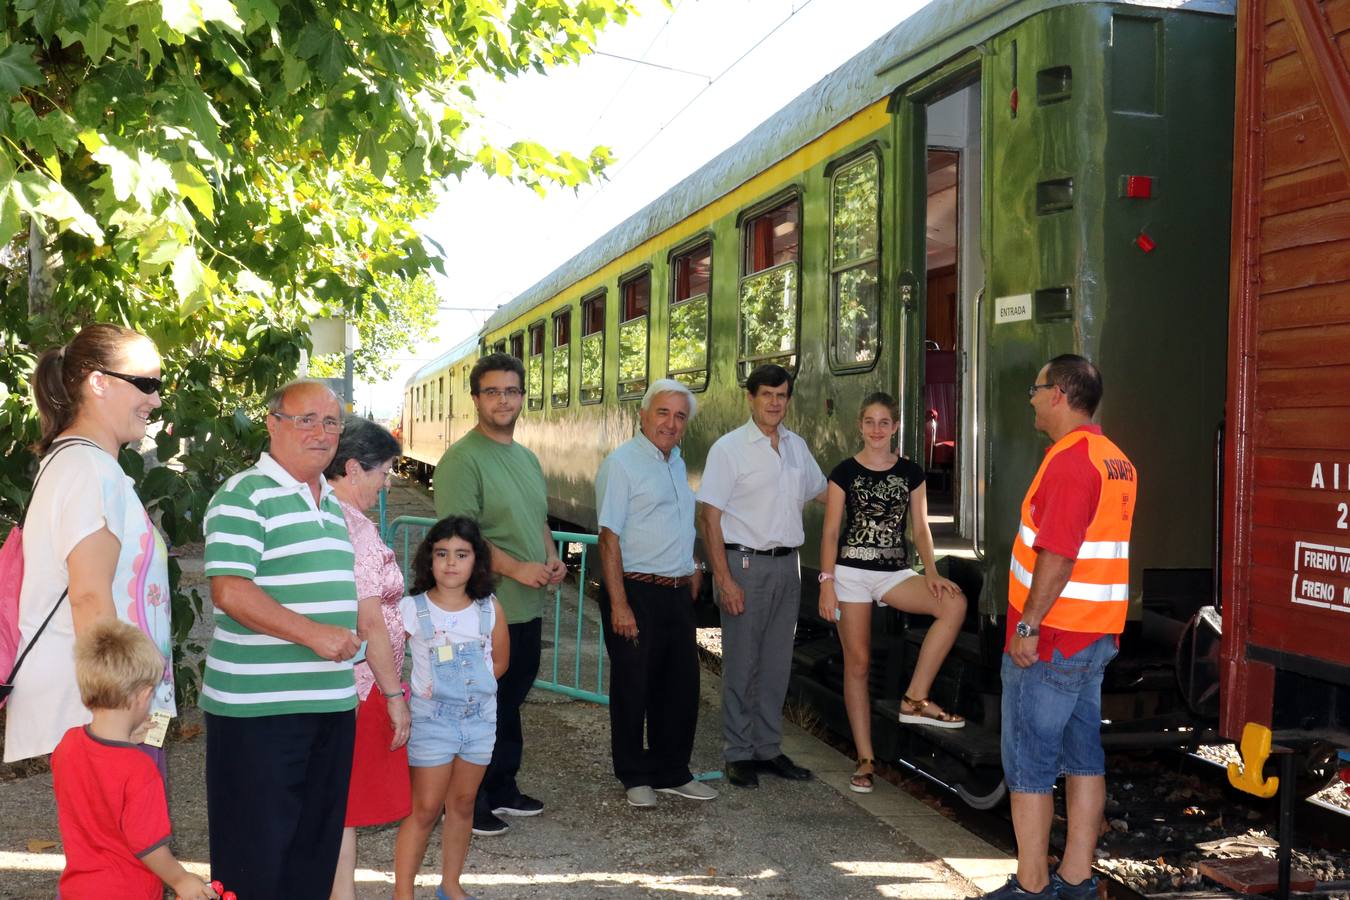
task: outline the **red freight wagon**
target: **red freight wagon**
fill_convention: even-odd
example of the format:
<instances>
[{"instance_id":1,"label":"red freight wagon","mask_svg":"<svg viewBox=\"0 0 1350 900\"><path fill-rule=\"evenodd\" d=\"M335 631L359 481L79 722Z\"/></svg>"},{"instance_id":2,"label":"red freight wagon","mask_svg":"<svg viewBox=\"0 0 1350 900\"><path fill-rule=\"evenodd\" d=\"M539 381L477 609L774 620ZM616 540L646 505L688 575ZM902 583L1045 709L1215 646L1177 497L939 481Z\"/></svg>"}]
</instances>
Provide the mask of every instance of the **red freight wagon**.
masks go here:
<instances>
[{"instance_id":1,"label":"red freight wagon","mask_svg":"<svg viewBox=\"0 0 1350 900\"><path fill-rule=\"evenodd\" d=\"M1271 728L1276 743L1350 747L1350 79L1343 47L1350 48L1350 0L1243 0L1239 13L1231 316L1223 536L1223 632L1221 656L1221 732L1238 740L1247 722Z\"/></svg>"}]
</instances>

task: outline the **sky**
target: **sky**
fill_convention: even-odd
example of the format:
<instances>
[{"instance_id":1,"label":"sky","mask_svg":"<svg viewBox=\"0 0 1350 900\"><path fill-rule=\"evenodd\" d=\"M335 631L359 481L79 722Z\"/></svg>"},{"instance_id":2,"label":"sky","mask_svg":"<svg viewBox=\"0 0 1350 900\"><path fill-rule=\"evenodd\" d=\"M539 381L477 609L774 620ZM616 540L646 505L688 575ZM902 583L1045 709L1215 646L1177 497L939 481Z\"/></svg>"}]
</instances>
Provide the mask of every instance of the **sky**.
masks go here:
<instances>
[{"instance_id":1,"label":"sky","mask_svg":"<svg viewBox=\"0 0 1350 900\"><path fill-rule=\"evenodd\" d=\"M387 383L356 385L356 411L384 418L398 414L404 382L426 362L473 334L497 306L507 302L736 141L783 106L925 4L922 0L672 0L673 9L657 0L638 0L640 15L601 34L596 52L574 65L503 82L488 80L474 84L485 133L500 145L524 138L584 156L597 144L608 146L615 157L604 181L578 190L555 189L542 199L531 190L474 172L443 185L438 211L422 224L424 233L444 247L446 276L437 278L443 308L432 339L394 359L398 370Z\"/></svg>"}]
</instances>

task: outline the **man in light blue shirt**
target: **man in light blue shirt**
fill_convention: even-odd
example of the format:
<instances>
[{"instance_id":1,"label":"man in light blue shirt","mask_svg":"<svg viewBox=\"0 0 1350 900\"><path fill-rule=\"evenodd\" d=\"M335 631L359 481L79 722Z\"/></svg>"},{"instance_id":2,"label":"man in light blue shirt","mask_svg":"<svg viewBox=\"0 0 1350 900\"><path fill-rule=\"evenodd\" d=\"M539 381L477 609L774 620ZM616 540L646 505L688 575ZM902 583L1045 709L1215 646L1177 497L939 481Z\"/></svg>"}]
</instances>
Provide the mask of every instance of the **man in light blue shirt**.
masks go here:
<instances>
[{"instance_id":1,"label":"man in light blue shirt","mask_svg":"<svg viewBox=\"0 0 1350 900\"><path fill-rule=\"evenodd\" d=\"M613 451L602 463L596 478L600 554L605 590L600 605L607 649L611 660L610 719L614 771L626 790L628 803L637 807L655 806L658 791L698 800L715 799L717 791L693 779L689 767L697 722L699 677L693 608L700 587L702 566L694 560L694 500L678 445L697 405L687 386L670 379L653 381L640 404L640 433Z\"/></svg>"}]
</instances>

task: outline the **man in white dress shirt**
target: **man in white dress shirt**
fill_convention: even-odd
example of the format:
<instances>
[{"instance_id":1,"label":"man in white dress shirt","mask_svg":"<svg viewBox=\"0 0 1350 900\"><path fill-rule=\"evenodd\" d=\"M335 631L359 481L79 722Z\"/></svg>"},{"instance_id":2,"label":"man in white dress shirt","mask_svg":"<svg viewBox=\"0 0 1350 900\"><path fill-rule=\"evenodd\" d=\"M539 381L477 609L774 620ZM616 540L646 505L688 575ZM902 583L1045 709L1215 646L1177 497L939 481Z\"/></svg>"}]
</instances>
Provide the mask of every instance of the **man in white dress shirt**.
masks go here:
<instances>
[{"instance_id":1,"label":"man in white dress shirt","mask_svg":"<svg viewBox=\"0 0 1350 900\"><path fill-rule=\"evenodd\" d=\"M760 769L797 781L810 778L810 771L793 763L781 750L782 710L787 691L801 586L797 549L804 541L802 507L813 498L823 503L828 481L800 436L783 427L793 388L792 376L782 367L770 364L757 367L745 382L751 416L745 425L721 437L709 451L697 499L701 503L705 545L722 613L724 759L729 783L742 788L757 787Z\"/></svg>"}]
</instances>

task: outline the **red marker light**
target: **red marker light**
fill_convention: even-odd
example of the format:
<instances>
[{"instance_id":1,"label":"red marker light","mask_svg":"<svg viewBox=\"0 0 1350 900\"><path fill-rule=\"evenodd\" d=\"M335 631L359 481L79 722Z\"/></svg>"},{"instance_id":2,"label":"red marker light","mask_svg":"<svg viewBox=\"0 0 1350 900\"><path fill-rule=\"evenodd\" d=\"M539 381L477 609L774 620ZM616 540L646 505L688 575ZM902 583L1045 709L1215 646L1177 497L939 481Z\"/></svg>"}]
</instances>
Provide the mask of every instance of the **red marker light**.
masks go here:
<instances>
[{"instance_id":1,"label":"red marker light","mask_svg":"<svg viewBox=\"0 0 1350 900\"><path fill-rule=\"evenodd\" d=\"M1156 245L1155 241L1149 237L1146 233L1141 232L1136 238L1134 242L1145 254L1150 253L1155 249Z\"/></svg>"},{"instance_id":2,"label":"red marker light","mask_svg":"<svg viewBox=\"0 0 1350 900\"><path fill-rule=\"evenodd\" d=\"M1126 177L1126 186L1125 197L1133 199L1151 199L1152 178L1149 176L1131 175Z\"/></svg>"}]
</instances>

